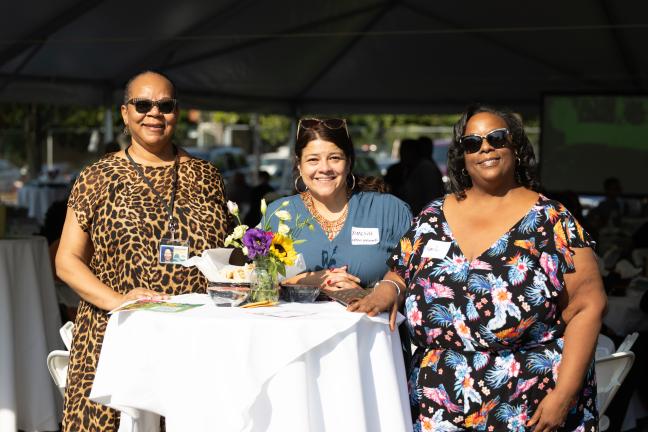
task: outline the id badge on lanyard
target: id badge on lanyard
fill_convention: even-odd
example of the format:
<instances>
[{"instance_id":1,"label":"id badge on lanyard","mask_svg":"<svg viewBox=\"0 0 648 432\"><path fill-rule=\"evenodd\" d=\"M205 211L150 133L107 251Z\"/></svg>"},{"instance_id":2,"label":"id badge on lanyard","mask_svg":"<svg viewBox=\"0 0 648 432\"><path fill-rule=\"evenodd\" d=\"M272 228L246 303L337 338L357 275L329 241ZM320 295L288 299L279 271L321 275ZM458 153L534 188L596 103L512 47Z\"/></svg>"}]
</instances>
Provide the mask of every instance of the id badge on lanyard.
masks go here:
<instances>
[{"instance_id":1,"label":"id badge on lanyard","mask_svg":"<svg viewBox=\"0 0 648 432\"><path fill-rule=\"evenodd\" d=\"M159 262L162 264L176 264L181 263L189 258L189 246L187 242L185 242L168 238L163 238L160 243L159 250Z\"/></svg>"},{"instance_id":2,"label":"id badge on lanyard","mask_svg":"<svg viewBox=\"0 0 648 432\"><path fill-rule=\"evenodd\" d=\"M177 264L189 259L189 244L187 241L180 239L177 235L178 224L173 216L173 212L178 178L178 166L179 162L177 149L174 145L175 162L173 168L173 180L171 198L169 203L167 204L160 193L156 190L151 182L145 175L140 165L135 162L130 155L127 148L125 153L129 161L138 174L151 190L168 214L168 224L170 237L162 238L159 244L158 253L158 261L162 264Z\"/></svg>"},{"instance_id":3,"label":"id badge on lanyard","mask_svg":"<svg viewBox=\"0 0 648 432\"><path fill-rule=\"evenodd\" d=\"M159 262L162 264L176 264L181 263L189 258L189 243L176 237L177 223L170 217L169 224L169 231L172 236L161 239L158 254Z\"/></svg>"}]
</instances>

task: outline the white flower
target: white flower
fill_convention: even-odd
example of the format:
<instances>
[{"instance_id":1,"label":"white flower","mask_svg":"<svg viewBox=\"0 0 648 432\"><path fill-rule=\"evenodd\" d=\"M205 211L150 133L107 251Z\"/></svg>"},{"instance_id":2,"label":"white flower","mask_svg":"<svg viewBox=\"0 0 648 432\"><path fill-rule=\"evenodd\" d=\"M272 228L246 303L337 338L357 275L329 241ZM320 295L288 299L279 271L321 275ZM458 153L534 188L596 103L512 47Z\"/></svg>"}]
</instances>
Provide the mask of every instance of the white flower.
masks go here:
<instances>
[{"instance_id":1,"label":"white flower","mask_svg":"<svg viewBox=\"0 0 648 432\"><path fill-rule=\"evenodd\" d=\"M287 225L283 223L279 223L277 232L280 234L285 235L286 235L289 233L290 229L291 228Z\"/></svg>"},{"instance_id":2,"label":"white flower","mask_svg":"<svg viewBox=\"0 0 648 432\"><path fill-rule=\"evenodd\" d=\"M234 239L241 239L249 227L246 225L238 225L234 230L232 235Z\"/></svg>"},{"instance_id":3,"label":"white flower","mask_svg":"<svg viewBox=\"0 0 648 432\"><path fill-rule=\"evenodd\" d=\"M225 240L224 242L224 246L229 246L232 242L234 238L233 235L228 235Z\"/></svg>"},{"instance_id":4,"label":"white flower","mask_svg":"<svg viewBox=\"0 0 648 432\"><path fill-rule=\"evenodd\" d=\"M265 215L267 208L267 204L265 200L266 199L262 199L261 201L260 210L262 215Z\"/></svg>"},{"instance_id":5,"label":"white flower","mask_svg":"<svg viewBox=\"0 0 648 432\"><path fill-rule=\"evenodd\" d=\"M248 254L248 248L244 246L243 248L242 246L242 250L243 254L247 256Z\"/></svg>"},{"instance_id":6,"label":"white flower","mask_svg":"<svg viewBox=\"0 0 648 432\"><path fill-rule=\"evenodd\" d=\"M233 215L237 215L239 211L238 206L235 202L231 201L227 201L227 207L229 212Z\"/></svg>"},{"instance_id":7,"label":"white flower","mask_svg":"<svg viewBox=\"0 0 648 432\"><path fill-rule=\"evenodd\" d=\"M285 210L279 210L275 212L276 217L282 221L288 221L292 218L289 212Z\"/></svg>"}]
</instances>

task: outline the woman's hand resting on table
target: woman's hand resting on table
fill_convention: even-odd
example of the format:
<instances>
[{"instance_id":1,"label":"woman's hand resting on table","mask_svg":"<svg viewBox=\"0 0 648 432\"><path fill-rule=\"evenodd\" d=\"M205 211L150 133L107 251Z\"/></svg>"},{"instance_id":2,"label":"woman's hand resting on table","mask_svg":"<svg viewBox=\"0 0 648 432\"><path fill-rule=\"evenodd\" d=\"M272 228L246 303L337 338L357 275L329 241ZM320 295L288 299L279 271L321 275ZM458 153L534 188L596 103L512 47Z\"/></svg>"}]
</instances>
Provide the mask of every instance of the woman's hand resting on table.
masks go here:
<instances>
[{"instance_id":1,"label":"woman's hand resting on table","mask_svg":"<svg viewBox=\"0 0 648 432\"><path fill-rule=\"evenodd\" d=\"M399 304L399 297L393 283L381 281L374 289L372 293L363 298L353 302L346 309L351 312L363 312L372 317L377 315L385 311L389 312L389 322L391 331L394 331L396 327L396 320Z\"/></svg>"},{"instance_id":2,"label":"woman's hand resting on table","mask_svg":"<svg viewBox=\"0 0 648 432\"><path fill-rule=\"evenodd\" d=\"M341 267L304 273L288 278L283 281L284 284L295 284L318 285L321 289L336 290L358 288L362 288L360 284L360 278L346 271L349 267L345 265Z\"/></svg>"},{"instance_id":3,"label":"woman's hand resting on table","mask_svg":"<svg viewBox=\"0 0 648 432\"><path fill-rule=\"evenodd\" d=\"M144 288L134 288L126 294L121 297L120 303L114 306L113 309L128 301L143 299L160 300L166 300L170 297L167 294L161 293L151 290Z\"/></svg>"},{"instance_id":4,"label":"woman's hand resting on table","mask_svg":"<svg viewBox=\"0 0 648 432\"><path fill-rule=\"evenodd\" d=\"M356 276L347 272L348 266L344 266L337 268L333 268L323 271L323 281L320 287L332 290L336 290L356 288L362 288L360 285L361 280Z\"/></svg>"}]
</instances>

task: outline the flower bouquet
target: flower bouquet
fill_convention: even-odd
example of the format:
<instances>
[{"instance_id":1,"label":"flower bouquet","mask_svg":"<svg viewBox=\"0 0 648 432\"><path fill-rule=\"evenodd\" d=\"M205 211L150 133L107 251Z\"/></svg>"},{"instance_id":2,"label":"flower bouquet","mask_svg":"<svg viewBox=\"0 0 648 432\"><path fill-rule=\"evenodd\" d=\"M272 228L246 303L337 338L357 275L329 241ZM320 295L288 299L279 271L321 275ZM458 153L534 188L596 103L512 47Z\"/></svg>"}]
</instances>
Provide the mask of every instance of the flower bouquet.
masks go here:
<instances>
[{"instance_id":1,"label":"flower bouquet","mask_svg":"<svg viewBox=\"0 0 648 432\"><path fill-rule=\"evenodd\" d=\"M289 201L283 201L275 211L268 215L266 201L261 200L261 209L262 219L259 226L251 228L241 223L237 204L231 201L227 203L229 212L237 219L238 224L226 239L224 245L241 248L243 253L256 264L250 278L251 286L250 301L254 302L265 301L277 301L279 296L278 275L286 276L286 267L294 264L297 257L294 245L301 243L305 240L298 240L299 232L305 227L314 230L313 226L309 219L302 219L297 215L292 229L285 223L292 220L292 215L284 208L288 206ZM276 232L271 231L270 220L274 217L279 220Z\"/></svg>"}]
</instances>

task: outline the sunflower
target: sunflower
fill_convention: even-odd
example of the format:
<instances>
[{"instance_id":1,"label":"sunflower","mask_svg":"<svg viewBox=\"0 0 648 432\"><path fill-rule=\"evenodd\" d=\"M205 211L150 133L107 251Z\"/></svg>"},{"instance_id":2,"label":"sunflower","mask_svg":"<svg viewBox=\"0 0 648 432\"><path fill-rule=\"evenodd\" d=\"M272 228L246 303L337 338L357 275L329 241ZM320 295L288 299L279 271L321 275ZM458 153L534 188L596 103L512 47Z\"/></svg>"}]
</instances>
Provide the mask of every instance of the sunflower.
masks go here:
<instances>
[{"instance_id":1,"label":"sunflower","mask_svg":"<svg viewBox=\"0 0 648 432\"><path fill-rule=\"evenodd\" d=\"M279 233L275 233L270 247L270 252L281 262L286 265L293 265L297 256L297 254L294 248L292 239Z\"/></svg>"}]
</instances>

